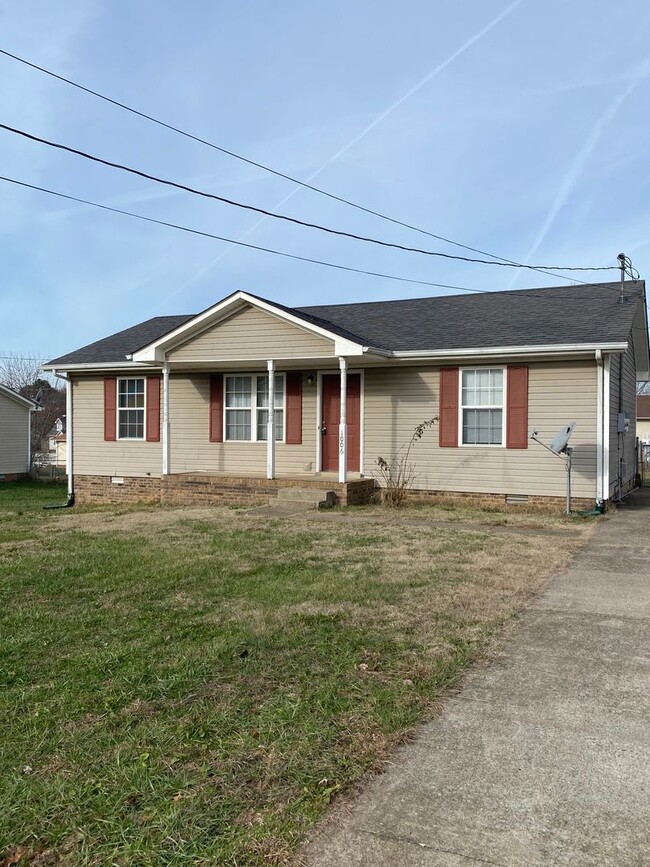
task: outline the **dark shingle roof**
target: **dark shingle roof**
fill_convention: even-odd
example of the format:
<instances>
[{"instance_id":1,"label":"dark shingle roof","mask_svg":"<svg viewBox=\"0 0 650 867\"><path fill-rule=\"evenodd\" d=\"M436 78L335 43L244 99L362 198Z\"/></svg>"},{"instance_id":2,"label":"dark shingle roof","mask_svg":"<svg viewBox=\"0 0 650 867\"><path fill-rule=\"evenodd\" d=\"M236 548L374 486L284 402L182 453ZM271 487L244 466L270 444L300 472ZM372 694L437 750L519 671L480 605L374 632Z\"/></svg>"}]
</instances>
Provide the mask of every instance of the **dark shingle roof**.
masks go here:
<instances>
[{"instance_id":1,"label":"dark shingle roof","mask_svg":"<svg viewBox=\"0 0 650 867\"><path fill-rule=\"evenodd\" d=\"M627 305L619 303L619 283L610 283L427 298L298 308L300 312L344 326L365 344L393 351L463 349L488 347L612 342L628 339L644 283L626 284Z\"/></svg>"},{"instance_id":2,"label":"dark shingle roof","mask_svg":"<svg viewBox=\"0 0 650 867\"><path fill-rule=\"evenodd\" d=\"M85 364L122 362L126 361L126 356L156 340L193 318L193 314L160 317L156 317L90 344L77 350L49 361L47 364L62 367L67 364Z\"/></svg>"},{"instance_id":3,"label":"dark shingle roof","mask_svg":"<svg viewBox=\"0 0 650 867\"><path fill-rule=\"evenodd\" d=\"M271 302L267 302L304 320L364 345L391 351L423 351L522 346L622 342L628 340L639 301L643 296L644 282L626 283L627 304L619 303L619 283L607 283L399 300L290 308ZM156 317L47 363L61 367L67 364L98 364L125 361L126 356L156 340L193 318L187 315Z\"/></svg>"}]
</instances>

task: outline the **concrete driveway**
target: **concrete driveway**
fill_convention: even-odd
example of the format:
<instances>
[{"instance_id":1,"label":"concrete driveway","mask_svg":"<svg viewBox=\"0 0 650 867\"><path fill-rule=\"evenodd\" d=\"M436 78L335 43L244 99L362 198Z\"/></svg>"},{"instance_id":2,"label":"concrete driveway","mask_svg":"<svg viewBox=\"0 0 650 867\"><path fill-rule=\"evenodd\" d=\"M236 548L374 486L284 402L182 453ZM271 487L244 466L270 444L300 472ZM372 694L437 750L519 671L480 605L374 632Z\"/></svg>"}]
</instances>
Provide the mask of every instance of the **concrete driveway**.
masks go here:
<instances>
[{"instance_id":1,"label":"concrete driveway","mask_svg":"<svg viewBox=\"0 0 650 867\"><path fill-rule=\"evenodd\" d=\"M470 672L459 694L447 701L440 717L422 728L416 740L398 752L390 769L371 783L347 815L339 816L308 844L302 855L309 867L368 865L399 867L467 867L472 864L505 867L579 867L583 865L626 867L650 865L650 744L648 688L648 630L650 571L650 494L643 491L631 495L617 513L602 520L591 542L517 623L497 662Z\"/></svg>"}]
</instances>

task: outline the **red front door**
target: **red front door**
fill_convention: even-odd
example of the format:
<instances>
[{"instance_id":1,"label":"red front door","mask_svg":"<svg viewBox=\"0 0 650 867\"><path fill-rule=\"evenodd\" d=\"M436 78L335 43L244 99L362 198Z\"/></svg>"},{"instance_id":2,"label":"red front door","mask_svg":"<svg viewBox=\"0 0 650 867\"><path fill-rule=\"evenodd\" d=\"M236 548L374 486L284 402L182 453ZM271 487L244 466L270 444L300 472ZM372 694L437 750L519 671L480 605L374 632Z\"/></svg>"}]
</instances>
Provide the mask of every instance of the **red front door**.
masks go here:
<instances>
[{"instance_id":1,"label":"red front door","mask_svg":"<svg viewBox=\"0 0 650 867\"><path fill-rule=\"evenodd\" d=\"M340 374L326 374L322 378L322 471L337 471L339 466L339 432L340 410ZM360 472L360 440L361 422L360 415L361 379L360 374L349 374L347 378L347 471Z\"/></svg>"}]
</instances>

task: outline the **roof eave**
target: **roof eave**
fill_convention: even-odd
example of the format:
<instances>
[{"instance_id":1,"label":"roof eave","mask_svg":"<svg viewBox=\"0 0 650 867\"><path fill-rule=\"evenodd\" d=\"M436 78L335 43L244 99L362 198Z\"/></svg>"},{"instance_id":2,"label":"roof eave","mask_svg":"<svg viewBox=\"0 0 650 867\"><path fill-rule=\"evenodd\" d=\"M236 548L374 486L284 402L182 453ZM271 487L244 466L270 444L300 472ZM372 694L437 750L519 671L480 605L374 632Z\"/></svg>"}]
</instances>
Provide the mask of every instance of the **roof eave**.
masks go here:
<instances>
[{"instance_id":1,"label":"roof eave","mask_svg":"<svg viewBox=\"0 0 650 867\"><path fill-rule=\"evenodd\" d=\"M556 355L565 355L593 353L597 350L604 352L622 352L628 348L628 342L618 342L571 344L555 344L508 346L475 347L459 349L394 351L392 357L411 360L436 358L445 359L455 359L485 357L511 357Z\"/></svg>"}]
</instances>

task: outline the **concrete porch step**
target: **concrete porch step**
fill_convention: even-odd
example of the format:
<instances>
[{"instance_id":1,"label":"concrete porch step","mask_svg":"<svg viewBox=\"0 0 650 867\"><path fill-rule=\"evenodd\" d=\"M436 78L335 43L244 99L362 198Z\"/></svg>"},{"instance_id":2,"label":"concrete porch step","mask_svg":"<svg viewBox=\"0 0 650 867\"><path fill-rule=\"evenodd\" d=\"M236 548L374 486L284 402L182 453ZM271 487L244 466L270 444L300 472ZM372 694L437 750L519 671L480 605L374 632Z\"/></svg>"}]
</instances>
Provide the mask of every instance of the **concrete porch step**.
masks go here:
<instances>
[{"instance_id":1,"label":"concrete porch step","mask_svg":"<svg viewBox=\"0 0 650 867\"><path fill-rule=\"evenodd\" d=\"M332 507L336 502L336 493L331 490L308 488L282 487L278 491L276 497L270 500L270 504L301 504L306 508Z\"/></svg>"}]
</instances>

